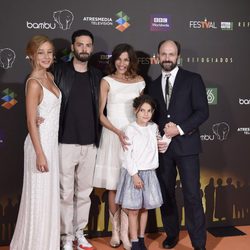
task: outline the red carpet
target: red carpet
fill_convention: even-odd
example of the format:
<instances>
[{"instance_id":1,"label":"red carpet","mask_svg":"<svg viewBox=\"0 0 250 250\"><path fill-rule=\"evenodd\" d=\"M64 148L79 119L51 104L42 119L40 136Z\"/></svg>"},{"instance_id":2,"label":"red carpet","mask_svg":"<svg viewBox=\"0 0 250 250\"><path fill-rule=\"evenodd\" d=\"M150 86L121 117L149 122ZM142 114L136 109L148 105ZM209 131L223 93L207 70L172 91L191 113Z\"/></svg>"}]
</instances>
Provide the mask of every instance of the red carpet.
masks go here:
<instances>
[{"instance_id":1,"label":"red carpet","mask_svg":"<svg viewBox=\"0 0 250 250\"><path fill-rule=\"evenodd\" d=\"M250 250L250 226L241 226L237 228L246 234L242 236L224 237L215 237L209 233L207 235L207 250ZM162 250L161 243L165 238L165 234L161 233L155 234L147 234L145 240L149 250ZM173 250L192 250L192 248L188 235L186 231L181 231L179 244ZM105 237L101 238L94 238L90 240L97 250L107 250L114 249L109 246L109 237ZM0 247L0 250L9 250L9 247ZM122 245L118 248L114 248L117 250L123 250Z\"/></svg>"}]
</instances>

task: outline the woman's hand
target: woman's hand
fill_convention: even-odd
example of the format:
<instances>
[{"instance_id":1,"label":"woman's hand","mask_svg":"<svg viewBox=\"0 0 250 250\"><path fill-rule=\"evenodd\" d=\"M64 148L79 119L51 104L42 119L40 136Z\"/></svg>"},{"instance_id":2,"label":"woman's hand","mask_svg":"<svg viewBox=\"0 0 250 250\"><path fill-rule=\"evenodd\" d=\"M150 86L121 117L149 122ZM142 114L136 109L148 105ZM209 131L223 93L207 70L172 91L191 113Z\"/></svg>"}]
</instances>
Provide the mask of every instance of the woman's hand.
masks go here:
<instances>
[{"instance_id":1,"label":"woman's hand","mask_svg":"<svg viewBox=\"0 0 250 250\"><path fill-rule=\"evenodd\" d=\"M143 182L139 176L140 175L136 174L132 176L133 179L134 187L138 189L142 189L144 187L144 183Z\"/></svg>"},{"instance_id":2,"label":"woman's hand","mask_svg":"<svg viewBox=\"0 0 250 250\"><path fill-rule=\"evenodd\" d=\"M43 172L47 172L49 171L46 158L44 154L42 153L41 155L37 155L36 162L36 164L38 171Z\"/></svg>"},{"instance_id":3,"label":"woman's hand","mask_svg":"<svg viewBox=\"0 0 250 250\"><path fill-rule=\"evenodd\" d=\"M119 132L117 134L121 143L123 150L127 150L127 146L131 144L128 142L128 139L130 138L127 137L123 131L119 130Z\"/></svg>"}]
</instances>

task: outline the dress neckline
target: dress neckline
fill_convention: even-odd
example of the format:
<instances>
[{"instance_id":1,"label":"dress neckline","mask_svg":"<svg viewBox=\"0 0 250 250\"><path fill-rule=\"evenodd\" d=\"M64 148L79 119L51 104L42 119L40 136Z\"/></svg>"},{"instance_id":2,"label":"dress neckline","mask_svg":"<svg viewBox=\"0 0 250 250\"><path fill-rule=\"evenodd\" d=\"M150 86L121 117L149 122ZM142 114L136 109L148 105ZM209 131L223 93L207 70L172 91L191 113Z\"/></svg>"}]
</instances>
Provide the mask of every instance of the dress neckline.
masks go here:
<instances>
[{"instance_id":1,"label":"dress neckline","mask_svg":"<svg viewBox=\"0 0 250 250\"><path fill-rule=\"evenodd\" d=\"M58 95L52 91L50 90L42 84L42 80L38 79L40 78L33 77L29 77L29 79L33 79L37 80L42 87L43 88L45 89L53 95L58 99L60 98L61 94L61 92L57 85L55 83L53 79L51 78L52 81L54 85L58 90L59 91L59 95Z\"/></svg>"},{"instance_id":2,"label":"dress neckline","mask_svg":"<svg viewBox=\"0 0 250 250\"><path fill-rule=\"evenodd\" d=\"M131 82L125 83L127 82L122 82L110 76L106 76L117 82L123 84L129 85L136 84L144 82L144 80L143 80L136 82Z\"/></svg>"}]
</instances>

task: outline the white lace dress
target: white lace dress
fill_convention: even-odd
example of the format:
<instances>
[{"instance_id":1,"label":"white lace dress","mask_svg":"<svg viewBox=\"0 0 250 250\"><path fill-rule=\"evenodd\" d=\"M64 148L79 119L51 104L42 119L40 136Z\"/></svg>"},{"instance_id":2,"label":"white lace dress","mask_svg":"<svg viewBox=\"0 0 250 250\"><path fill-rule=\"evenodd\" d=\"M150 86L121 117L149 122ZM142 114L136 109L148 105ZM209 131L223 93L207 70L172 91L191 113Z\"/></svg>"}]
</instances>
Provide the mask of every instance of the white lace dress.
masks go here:
<instances>
[{"instance_id":1,"label":"white lace dress","mask_svg":"<svg viewBox=\"0 0 250 250\"><path fill-rule=\"evenodd\" d=\"M122 149L121 144L117 135L111 131L103 127L101 136L100 143L98 150L94 177L93 186L96 187L104 188L108 190L116 190L120 175L121 165L121 151ZM123 83L116 80L108 76L103 78L109 83L109 89L106 108L107 108L107 117L112 124L119 129L124 130L129 123L135 121L135 115L133 109L133 99L139 96L142 91L145 87L145 81L140 81L136 83Z\"/></svg>"},{"instance_id":2,"label":"white lace dress","mask_svg":"<svg viewBox=\"0 0 250 250\"><path fill-rule=\"evenodd\" d=\"M39 116L43 117L45 120L39 127L40 139L42 147L46 156L49 170L49 172L43 173L38 171L36 167L36 156L32 142L28 133L24 145L24 175L22 195L17 222L15 230L10 247L11 250L60 250L60 206L59 183L59 170L58 147L59 109L60 111L61 96L61 92L59 97L56 96L42 85L41 81L40 84L43 89L43 98L37 110Z\"/></svg>"}]
</instances>

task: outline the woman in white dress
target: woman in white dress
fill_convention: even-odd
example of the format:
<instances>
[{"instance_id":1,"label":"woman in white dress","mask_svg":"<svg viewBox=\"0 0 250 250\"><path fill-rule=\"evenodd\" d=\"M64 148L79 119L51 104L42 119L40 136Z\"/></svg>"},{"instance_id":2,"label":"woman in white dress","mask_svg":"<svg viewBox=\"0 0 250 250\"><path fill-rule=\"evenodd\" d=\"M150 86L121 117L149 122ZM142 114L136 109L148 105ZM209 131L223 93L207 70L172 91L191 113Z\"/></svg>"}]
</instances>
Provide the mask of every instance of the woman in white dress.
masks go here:
<instances>
[{"instance_id":1,"label":"woman in white dress","mask_svg":"<svg viewBox=\"0 0 250 250\"><path fill-rule=\"evenodd\" d=\"M111 247L116 247L120 245L121 240L125 249L130 249L131 245L128 236L128 218L126 212L120 209L120 208L115 202L115 197L121 169L121 158L120 156L121 150L126 150L126 145L128 145L124 131L127 125L135 120L132 104L134 98L140 95L145 87L145 83L143 78L137 74L137 68L138 62L136 54L132 47L127 44L119 44L114 49L109 64L109 75L103 78L101 82L100 93L100 104L99 108L100 116L100 121L103 127L100 143L97 155L97 159L94 177L93 186L109 190L109 203L110 217L112 225L112 237L110 243ZM105 115L105 105L106 107L107 115Z\"/></svg>"},{"instance_id":2,"label":"woman in white dress","mask_svg":"<svg viewBox=\"0 0 250 250\"><path fill-rule=\"evenodd\" d=\"M26 112L28 132L24 145L24 174L22 196L15 230L10 247L11 250L60 250L60 211L59 188L59 172L58 149L58 130L59 114L61 99L61 94L53 80L53 76L47 71L53 63L54 48L52 42L45 36L39 35L33 37L28 44L26 51L32 66L32 71L26 83ZM37 116L44 117L44 122L37 127Z\"/></svg>"}]
</instances>

